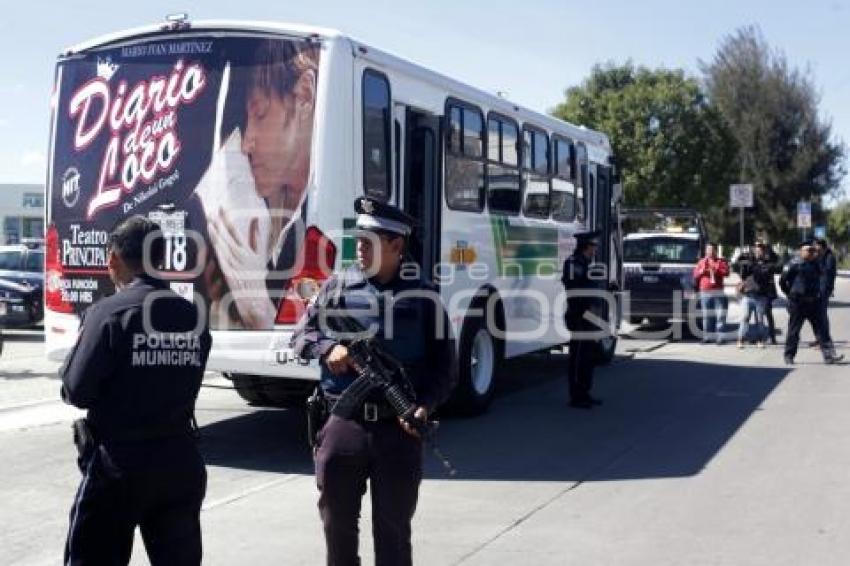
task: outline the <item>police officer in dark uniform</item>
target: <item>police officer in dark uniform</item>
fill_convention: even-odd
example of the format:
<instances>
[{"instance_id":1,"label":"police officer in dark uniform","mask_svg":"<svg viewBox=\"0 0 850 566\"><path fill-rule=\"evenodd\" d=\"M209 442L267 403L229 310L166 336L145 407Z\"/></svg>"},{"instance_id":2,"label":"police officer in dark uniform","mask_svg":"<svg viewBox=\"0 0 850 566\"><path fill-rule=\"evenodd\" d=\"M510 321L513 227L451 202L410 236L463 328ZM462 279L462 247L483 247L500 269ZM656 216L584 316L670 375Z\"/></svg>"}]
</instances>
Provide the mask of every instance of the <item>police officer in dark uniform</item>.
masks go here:
<instances>
[{"instance_id":1,"label":"police officer in dark uniform","mask_svg":"<svg viewBox=\"0 0 850 566\"><path fill-rule=\"evenodd\" d=\"M335 308L356 319L364 328L373 330L383 348L405 366L416 395L417 417L425 421L448 396L454 383L454 346L438 292L418 277L408 277L401 264L406 238L411 233L412 219L396 208L365 197L355 200L357 235L357 264L328 279L300 322L293 338L296 354L305 359L321 360L321 387L330 407L356 378L344 339L337 339L327 323ZM375 555L377 566L404 566L412 563L411 529L422 473L422 444L416 433L397 417L388 404L377 397L364 403L362 414L351 420L331 415L318 435L315 459L317 484L320 491L319 508L327 543L327 564L337 566L358 565L358 525L362 497L370 481Z\"/></svg>"},{"instance_id":2,"label":"police officer in dark uniform","mask_svg":"<svg viewBox=\"0 0 850 566\"><path fill-rule=\"evenodd\" d=\"M599 231L575 234L576 246L574 253L564 262L562 281L567 293L567 303L566 324L570 332L568 376L570 400L571 407L587 409L602 403L590 394L593 383L593 374L596 361L597 340L582 334L599 332L600 328L588 320L585 315L593 311L598 304L599 298L588 296L581 296L574 292L578 290L602 290L600 282L592 277L592 261L598 247Z\"/></svg>"},{"instance_id":3,"label":"police officer in dark uniform","mask_svg":"<svg viewBox=\"0 0 850 566\"><path fill-rule=\"evenodd\" d=\"M817 238L813 241L817 249L818 261L821 266L821 292L822 290L821 303L822 331L827 342L834 345L831 337L830 326L828 311L829 302L834 292L835 282L837 275L837 262L834 254L828 245L827 241L822 238Z\"/></svg>"},{"instance_id":4,"label":"police officer in dark uniform","mask_svg":"<svg viewBox=\"0 0 850 566\"><path fill-rule=\"evenodd\" d=\"M786 265L780 278L780 287L788 299L789 323L784 355L786 364L793 364L797 352L800 331L805 320L809 321L820 345L825 364L830 364L841 360L844 356L835 356L831 342L824 335L822 311L823 289L822 267L817 258L816 251L811 241L806 241L801 244L800 255Z\"/></svg>"},{"instance_id":5,"label":"police officer in dark uniform","mask_svg":"<svg viewBox=\"0 0 850 566\"><path fill-rule=\"evenodd\" d=\"M163 244L158 225L140 215L123 220L109 236L107 268L118 292L89 307L83 314L78 340L60 370L63 400L88 411L86 419L75 422L74 431L83 477L71 510L64 560L65 565L128 564L131 554L135 528L139 526L152 565L196 565L201 563L200 510L206 487L206 471L195 441L194 408L211 344L205 313L170 290L166 284L148 275L150 268L161 264Z\"/></svg>"}]
</instances>

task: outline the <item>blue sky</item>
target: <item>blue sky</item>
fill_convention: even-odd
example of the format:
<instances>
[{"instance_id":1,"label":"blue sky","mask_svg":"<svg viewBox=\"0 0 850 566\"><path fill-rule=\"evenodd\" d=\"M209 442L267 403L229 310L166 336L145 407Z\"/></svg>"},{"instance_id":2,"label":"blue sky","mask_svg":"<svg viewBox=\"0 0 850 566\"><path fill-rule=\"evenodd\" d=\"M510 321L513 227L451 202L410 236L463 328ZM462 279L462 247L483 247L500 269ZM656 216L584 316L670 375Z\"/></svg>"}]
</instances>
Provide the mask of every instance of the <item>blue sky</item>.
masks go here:
<instances>
[{"instance_id":1,"label":"blue sky","mask_svg":"<svg viewBox=\"0 0 850 566\"><path fill-rule=\"evenodd\" d=\"M506 91L510 99L544 112L562 99L565 88L582 82L595 62L632 60L640 65L682 67L696 75L699 59L710 60L721 38L743 25L758 24L770 45L785 52L792 64L809 69L822 96L822 113L833 121L835 136L850 142L850 67L846 59L850 49L850 0L811 0L804 2L749 0L700 2L661 0L621 1L526 0L522 2L499 0L407 1L333 0L283 1L253 0L185 2L150 0L145 2L13 0L4 6L0 29L0 45L4 54L4 70L0 75L0 182L43 182L48 129L48 107L55 56L62 48L100 34L160 21L167 12L187 11L192 19L226 18L289 21L333 27L362 40L489 91Z\"/></svg>"}]
</instances>

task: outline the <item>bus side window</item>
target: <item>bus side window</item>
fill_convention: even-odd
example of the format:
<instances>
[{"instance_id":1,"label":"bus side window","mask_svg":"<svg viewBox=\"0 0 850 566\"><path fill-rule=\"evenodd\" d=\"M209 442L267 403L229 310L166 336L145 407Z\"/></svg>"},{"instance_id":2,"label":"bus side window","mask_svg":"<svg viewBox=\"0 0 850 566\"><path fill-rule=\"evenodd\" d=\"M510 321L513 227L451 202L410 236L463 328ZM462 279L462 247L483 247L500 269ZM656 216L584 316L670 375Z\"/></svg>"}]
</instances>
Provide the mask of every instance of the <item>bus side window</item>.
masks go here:
<instances>
[{"instance_id":1,"label":"bus side window","mask_svg":"<svg viewBox=\"0 0 850 566\"><path fill-rule=\"evenodd\" d=\"M549 148L549 140L547 134L540 130L526 127L524 131L524 146L525 152L523 160L523 180L525 196L525 203L522 211L526 216L540 218L548 218L550 209Z\"/></svg>"},{"instance_id":2,"label":"bus side window","mask_svg":"<svg viewBox=\"0 0 850 566\"><path fill-rule=\"evenodd\" d=\"M588 177L589 171L587 149L583 143L579 143L575 145L576 153L576 159L575 161L577 173L576 178L576 201L577 207L576 220L580 222L584 222L587 216L586 212L587 208L587 194L590 189L588 183Z\"/></svg>"},{"instance_id":3,"label":"bus side window","mask_svg":"<svg viewBox=\"0 0 850 566\"><path fill-rule=\"evenodd\" d=\"M372 69L366 69L363 75L362 94L363 114L363 182L365 194L385 201L390 200L391 194L391 100L390 85L386 76Z\"/></svg>"},{"instance_id":4,"label":"bus side window","mask_svg":"<svg viewBox=\"0 0 850 566\"><path fill-rule=\"evenodd\" d=\"M560 137L553 137L554 157L554 174L552 180L551 205L553 219L562 222L570 222L575 219L577 205L574 173L575 169L574 163L575 155L575 150L572 142Z\"/></svg>"},{"instance_id":5,"label":"bus side window","mask_svg":"<svg viewBox=\"0 0 850 566\"><path fill-rule=\"evenodd\" d=\"M484 125L482 112L477 107L451 100L447 105L447 113L449 120L446 136L445 175L445 193L448 206L453 209L479 212L483 210L485 189L484 164Z\"/></svg>"},{"instance_id":6,"label":"bus side window","mask_svg":"<svg viewBox=\"0 0 850 566\"><path fill-rule=\"evenodd\" d=\"M515 215L519 213L521 202L518 145L518 126L514 121L502 116L491 113L488 118L488 151L487 156L488 208L491 212Z\"/></svg>"}]
</instances>

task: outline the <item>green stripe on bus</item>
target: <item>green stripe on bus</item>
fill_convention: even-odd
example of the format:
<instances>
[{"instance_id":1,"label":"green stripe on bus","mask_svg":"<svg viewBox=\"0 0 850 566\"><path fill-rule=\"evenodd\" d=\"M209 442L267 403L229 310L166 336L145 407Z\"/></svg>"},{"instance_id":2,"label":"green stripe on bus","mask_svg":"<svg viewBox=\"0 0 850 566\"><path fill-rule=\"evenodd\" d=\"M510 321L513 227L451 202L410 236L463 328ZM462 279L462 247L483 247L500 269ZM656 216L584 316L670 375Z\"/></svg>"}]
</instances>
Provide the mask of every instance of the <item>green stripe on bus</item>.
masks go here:
<instances>
[{"instance_id":1,"label":"green stripe on bus","mask_svg":"<svg viewBox=\"0 0 850 566\"><path fill-rule=\"evenodd\" d=\"M506 277L513 277L537 275L550 275L558 270L558 236L557 229L546 226L512 226L507 217L493 215L491 220L497 263L497 270L500 275Z\"/></svg>"},{"instance_id":2,"label":"green stripe on bus","mask_svg":"<svg viewBox=\"0 0 850 566\"><path fill-rule=\"evenodd\" d=\"M353 235L353 231L356 226L356 218L343 218L343 235L341 243L342 250L341 259L341 268L345 268L352 264L356 259L356 241Z\"/></svg>"}]
</instances>

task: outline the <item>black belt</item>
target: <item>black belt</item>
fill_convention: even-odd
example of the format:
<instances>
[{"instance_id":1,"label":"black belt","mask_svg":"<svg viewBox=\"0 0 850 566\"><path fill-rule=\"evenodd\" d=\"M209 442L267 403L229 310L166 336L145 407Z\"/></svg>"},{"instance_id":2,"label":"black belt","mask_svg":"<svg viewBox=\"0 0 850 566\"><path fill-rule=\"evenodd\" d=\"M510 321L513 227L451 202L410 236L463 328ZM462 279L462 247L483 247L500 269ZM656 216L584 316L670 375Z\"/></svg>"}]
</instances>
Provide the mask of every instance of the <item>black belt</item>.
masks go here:
<instances>
[{"instance_id":1,"label":"black belt","mask_svg":"<svg viewBox=\"0 0 850 566\"><path fill-rule=\"evenodd\" d=\"M397 414L387 403L380 403L370 402L366 401L363 406L362 421L367 422L376 422L388 420L393 420L397 418ZM357 420L361 420L359 417Z\"/></svg>"},{"instance_id":2,"label":"black belt","mask_svg":"<svg viewBox=\"0 0 850 566\"><path fill-rule=\"evenodd\" d=\"M365 423L392 420L397 418L397 414L385 401L366 401L363 405L362 409L353 420ZM331 412L338 396L325 393L325 400L327 404L327 412Z\"/></svg>"},{"instance_id":3,"label":"black belt","mask_svg":"<svg viewBox=\"0 0 850 566\"><path fill-rule=\"evenodd\" d=\"M197 438L198 434L198 429L193 419L184 423L153 426L119 430L107 430L97 429L93 430L94 436L98 441L127 442L132 442L152 440L160 440L185 436Z\"/></svg>"}]
</instances>

